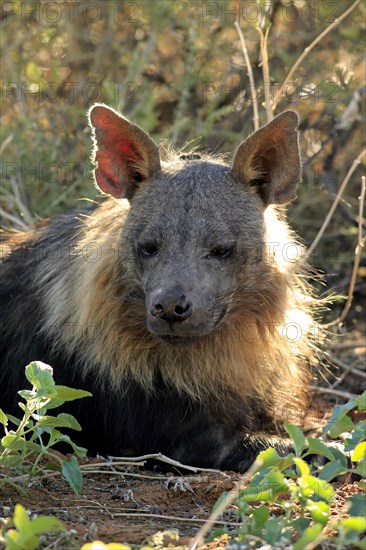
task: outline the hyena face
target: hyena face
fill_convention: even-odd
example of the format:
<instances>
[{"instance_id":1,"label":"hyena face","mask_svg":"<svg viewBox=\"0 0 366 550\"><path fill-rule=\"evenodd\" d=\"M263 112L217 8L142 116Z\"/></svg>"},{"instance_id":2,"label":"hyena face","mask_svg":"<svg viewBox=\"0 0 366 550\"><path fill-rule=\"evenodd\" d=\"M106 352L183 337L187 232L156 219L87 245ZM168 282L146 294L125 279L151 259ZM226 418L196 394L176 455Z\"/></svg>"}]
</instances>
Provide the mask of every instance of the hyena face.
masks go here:
<instances>
[{"instance_id":1,"label":"hyena face","mask_svg":"<svg viewBox=\"0 0 366 550\"><path fill-rule=\"evenodd\" d=\"M132 201L132 206L121 236L123 242L128 243L127 257L135 259L135 280L139 280L145 299L147 326L151 332L171 342L179 342L181 338L202 336L210 332L220 324L230 307L231 298L237 287L245 282L245 270L252 269L258 258L258 250L263 239L263 210L260 199L243 188L234 179L229 168L212 162L200 161L176 162L165 168L156 179Z\"/></svg>"},{"instance_id":2,"label":"hyena face","mask_svg":"<svg viewBox=\"0 0 366 550\"><path fill-rule=\"evenodd\" d=\"M254 275L258 277L269 267L261 258L264 242L264 210L271 204L283 204L293 198L300 173L300 167L296 128L298 120L294 112L285 112L249 138L237 148L231 168L210 158L185 160L178 157L161 165L158 147L141 129L105 106L95 105L89 113L95 141L96 181L101 190L117 198L127 197L130 201L131 207L120 236L123 263L144 302L147 327L150 332L171 343L183 343L210 333L226 318L235 302L235 292L245 293L246 281Z\"/></svg>"}]
</instances>

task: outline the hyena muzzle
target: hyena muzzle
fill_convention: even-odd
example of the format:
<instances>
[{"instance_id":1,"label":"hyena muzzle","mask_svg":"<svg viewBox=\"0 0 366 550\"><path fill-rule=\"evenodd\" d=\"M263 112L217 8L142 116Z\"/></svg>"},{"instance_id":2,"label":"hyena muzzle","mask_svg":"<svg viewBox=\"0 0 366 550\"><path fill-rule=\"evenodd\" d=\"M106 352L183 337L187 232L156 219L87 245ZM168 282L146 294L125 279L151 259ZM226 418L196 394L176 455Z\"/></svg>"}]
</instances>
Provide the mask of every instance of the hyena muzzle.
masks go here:
<instances>
[{"instance_id":1,"label":"hyena muzzle","mask_svg":"<svg viewBox=\"0 0 366 550\"><path fill-rule=\"evenodd\" d=\"M161 452L187 464L244 471L260 451L271 445L283 453L288 445L276 434L279 423L300 414L305 404L306 364L313 353L310 343L312 303L311 293L304 282L304 267L287 254L289 245L299 247L278 206L293 200L301 172L297 132L298 116L292 111L284 112L239 145L230 164L215 156L165 153L165 159L152 139L140 128L107 106L96 104L89 111L94 143L93 158L96 185L109 197L101 204L55 217L28 231L9 234L2 239L3 259L0 269L0 315L1 329L0 406L5 412L17 414L17 390L25 387L24 366L35 359L52 365L57 383L87 389L94 395L63 408L76 415L83 428L77 440L92 452L117 455ZM295 338L288 334L288 325L299 328Z\"/></svg>"}]
</instances>

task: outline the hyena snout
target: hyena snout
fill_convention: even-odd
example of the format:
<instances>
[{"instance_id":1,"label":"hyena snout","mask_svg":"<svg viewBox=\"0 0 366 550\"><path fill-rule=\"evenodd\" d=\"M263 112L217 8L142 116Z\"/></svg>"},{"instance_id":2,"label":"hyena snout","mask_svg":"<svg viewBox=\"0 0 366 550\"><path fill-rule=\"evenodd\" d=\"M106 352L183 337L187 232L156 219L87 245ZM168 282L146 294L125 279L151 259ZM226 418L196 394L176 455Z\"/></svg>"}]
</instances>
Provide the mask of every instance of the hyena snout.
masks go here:
<instances>
[{"instance_id":1,"label":"hyena snout","mask_svg":"<svg viewBox=\"0 0 366 550\"><path fill-rule=\"evenodd\" d=\"M184 293L184 291L179 285L169 290L162 290L155 295L152 301L152 304L150 308L150 313L154 318L163 320L170 324L182 322L189 318L192 314L193 310L192 302L188 299Z\"/></svg>"}]
</instances>

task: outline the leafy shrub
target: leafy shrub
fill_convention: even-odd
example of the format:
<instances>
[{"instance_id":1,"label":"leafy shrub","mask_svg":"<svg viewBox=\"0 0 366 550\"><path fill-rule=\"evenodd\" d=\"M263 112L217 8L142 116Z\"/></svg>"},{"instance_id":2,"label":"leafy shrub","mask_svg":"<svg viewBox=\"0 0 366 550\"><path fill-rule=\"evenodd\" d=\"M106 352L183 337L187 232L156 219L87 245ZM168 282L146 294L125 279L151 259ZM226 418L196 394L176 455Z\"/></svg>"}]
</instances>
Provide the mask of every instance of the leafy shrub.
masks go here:
<instances>
[{"instance_id":1,"label":"leafy shrub","mask_svg":"<svg viewBox=\"0 0 366 550\"><path fill-rule=\"evenodd\" d=\"M59 531L63 529L63 525L57 518L40 515L30 520L26 511L22 505L17 504L14 511L14 515L10 522L16 528L11 528L6 531L3 538L0 536L0 541L4 542L6 550L33 550L38 549L41 541L39 535L56 531Z\"/></svg>"},{"instance_id":2,"label":"leafy shrub","mask_svg":"<svg viewBox=\"0 0 366 550\"><path fill-rule=\"evenodd\" d=\"M55 416L49 415L48 411L59 407L68 401L90 396L89 392L55 384L52 367L38 361L29 364L25 370L26 378L33 386L31 390L22 390L18 392L26 403L19 402L19 406L23 412L23 416L21 420L11 415L7 415L0 408L0 422L3 426L5 433L0 442L0 467L11 473L3 475L0 479L0 483L10 482L16 485L21 481L26 481L43 474L47 470L60 471L76 493L80 492L82 485L82 476L78 462L75 456L65 457L53 448L60 443L69 445L77 457L86 457L86 449L76 445L69 436L62 433L60 429L65 428L80 431L81 427L75 418L71 414L60 413ZM13 429L7 428L9 423L17 427ZM10 477L13 471L18 477Z\"/></svg>"},{"instance_id":3,"label":"leafy shrub","mask_svg":"<svg viewBox=\"0 0 366 550\"><path fill-rule=\"evenodd\" d=\"M341 406L336 406L327 425L323 429L323 441L310 437L305 437L301 429L290 424L284 426L292 439L295 452L281 458L273 448L260 453L258 457L260 466L247 487L241 491L236 503L241 524L235 535L231 535L228 550L243 550L249 548L258 548L267 543L273 548L288 548L290 544L296 550L301 550L310 544L312 548L324 539L331 540L336 548L354 547L366 549L366 540L359 537L366 531L366 496L360 492L347 499L344 513L347 517L338 520L331 517L331 506L335 498L335 491L330 482L340 475L345 474L366 477L366 420L361 420L355 424L348 413L355 408L360 411L366 409L366 391L360 396ZM338 438L341 434L345 442L342 451L328 440ZM228 533L224 530L215 530L213 537ZM328 460L324 465L319 463L321 456ZM337 533L333 538L328 535L333 529ZM364 488L364 481L360 480L359 486ZM309 456L314 456L309 465Z\"/></svg>"}]
</instances>

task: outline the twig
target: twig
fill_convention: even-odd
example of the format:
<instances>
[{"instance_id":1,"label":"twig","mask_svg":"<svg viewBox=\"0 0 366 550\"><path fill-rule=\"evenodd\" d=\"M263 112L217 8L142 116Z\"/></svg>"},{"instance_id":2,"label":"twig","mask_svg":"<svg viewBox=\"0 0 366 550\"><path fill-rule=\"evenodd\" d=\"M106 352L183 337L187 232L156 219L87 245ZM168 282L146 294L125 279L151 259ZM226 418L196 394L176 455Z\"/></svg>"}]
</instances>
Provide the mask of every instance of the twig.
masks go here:
<instances>
[{"instance_id":1,"label":"twig","mask_svg":"<svg viewBox=\"0 0 366 550\"><path fill-rule=\"evenodd\" d=\"M346 10L340 17L335 19L310 45L306 47L289 72L276 95L273 102L273 110L275 110L281 98L283 91L285 87L292 77L295 72L303 61L317 44L332 30L344 19L346 18L359 3L360 0L356 0L351 7Z\"/></svg>"},{"instance_id":2,"label":"twig","mask_svg":"<svg viewBox=\"0 0 366 550\"><path fill-rule=\"evenodd\" d=\"M305 255L306 260L313 252L317 246L330 222L336 208L342 196L344 191L348 184L353 173L361 162L362 157L366 154L366 149L364 149L358 156L354 161L352 165L342 183L340 187L332 205L325 219L312 244Z\"/></svg>"},{"instance_id":3,"label":"twig","mask_svg":"<svg viewBox=\"0 0 366 550\"><path fill-rule=\"evenodd\" d=\"M118 461L114 461L112 462L105 459L105 461L104 462L90 463L82 464L81 467L86 469L91 468L119 466L125 466L123 467L130 466L142 467L146 464L143 460L139 461L134 458L130 461L124 460Z\"/></svg>"},{"instance_id":4,"label":"twig","mask_svg":"<svg viewBox=\"0 0 366 550\"><path fill-rule=\"evenodd\" d=\"M326 356L328 360L329 361L335 366L347 371L350 369L350 373L351 372L363 378L366 378L366 373L359 369L354 366L351 365L351 367L339 359L334 356L332 355L334 354L327 353Z\"/></svg>"},{"instance_id":5,"label":"twig","mask_svg":"<svg viewBox=\"0 0 366 550\"><path fill-rule=\"evenodd\" d=\"M109 456L108 458L112 460L115 465L115 461L130 462L142 462L148 460L148 459L159 460L170 465L197 473L198 472L205 472L216 473L229 477L223 472L216 469L204 468L196 467L184 464L180 462L170 458L160 453L154 454L149 454L136 457L117 457Z\"/></svg>"},{"instance_id":6,"label":"twig","mask_svg":"<svg viewBox=\"0 0 366 550\"><path fill-rule=\"evenodd\" d=\"M11 183L13 191L15 202L28 227L29 228L34 227L35 223L33 218L28 209L22 200L21 196L20 195L18 184L15 179L16 178L11 178Z\"/></svg>"},{"instance_id":7,"label":"twig","mask_svg":"<svg viewBox=\"0 0 366 550\"><path fill-rule=\"evenodd\" d=\"M26 224L21 220L15 216L7 212L0 207L0 218L1 216L6 219L7 219L23 229L29 229L28 225Z\"/></svg>"},{"instance_id":8,"label":"twig","mask_svg":"<svg viewBox=\"0 0 366 550\"><path fill-rule=\"evenodd\" d=\"M250 480L255 474L263 463L262 459L257 459L248 470L227 494L220 504L214 509L210 516L193 539L189 546L189 550L194 550L203 543L204 538L214 523L216 523L219 516L237 499L242 486Z\"/></svg>"},{"instance_id":9,"label":"twig","mask_svg":"<svg viewBox=\"0 0 366 550\"><path fill-rule=\"evenodd\" d=\"M7 145L9 145L13 139L14 138L14 134L9 134L5 140L2 143L0 147L0 155L2 155L4 150L6 149Z\"/></svg>"},{"instance_id":10,"label":"twig","mask_svg":"<svg viewBox=\"0 0 366 550\"><path fill-rule=\"evenodd\" d=\"M358 397L358 395L345 391L337 390L330 388L326 388L315 386L311 386L311 390L320 393L324 393L333 395L341 397L347 399L353 399Z\"/></svg>"},{"instance_id":11,"label":"twig","mask_svg":"<svg viewBox=\"0 0 366 550\"><path fill-rule=\"evenodd\" d=\"M84 473L91 474L96 474L109 475L120 476L125 477L123 476L133 477L141 479L157 480L168 479L172 479L171 477L163 476L151 476L130 472L117 471L103 470L99 470L85 469L81 467L81 468Z\"/></svg>"},{"instance_id":12,"label":"twig","mask_svg":"<svg viewBox=\"0 0 366 550\"><path fill-rule=\"evenodd\" d=\"M238 32L241 43L247 69L247 74L249 79L253 111L253 123L255 131L259 129L259 117L257 99L255 87L255 83L252 69L250 59L248 53L244 36L244 35L237 20L234 24Z\"/></svg>"},{"instance_id":13,"label":"twig","mask_svg":"<svg viewBox=\"0 0 366 550\"><path fill-rule=\"evenodd\" d=\"M365 341L357 341L350 343L345 343L339 344L331 343L326 346L326 349L335 350L346 350L353 349L362 348L366 347L366 345Z\"/></svg>"},{"instance_id":14,"label":"twig","mask_svg":"<svg viewBox=\"0 0 366 550\"><path fill-rule=\"evenodd\" d=\"M270 79L268 57L268 51L267 47L270 25L266 29L265 35L263 35L263 31L258 26L256 29L260 36L260 45L262 66L263 80L264 86L265 106L267 118L267 122L270 122L273 118L273 111L270 96Z\"/></svg>"},{"instance_id":15,"label":"twig","mask_svg":"<svg viewBox=\"0 0 366 550\"><path fill-rule=\"evenodd\" d=\"M193 523L206 523L206 519L187 518L171 516L156 514L140 512L132 513L126 513L120 512L122 513L117 513L113 514L113 517L144 517L175 521ZM213 521L214 524L227 525L238 527L238 523L231 522L227 522L220 520Z\"/></svg>"},{"instance_id":16,"label":"twig","mask_svg":"<svg viewBox=\"0 0 366 550\"><path fill-rule=\"evenodd\" d=\"M340 384L347 376L353 369L353 364L351 364L346 368L345 368L343 373L341 375L331 386L332 389L334 389L338 386L340 385Z\"/></svg>"},{"instance_id":17,"label":"twig","mask_svg":"<svg viewBox=\"0 0 366 550\"><path fill-rule=\"evenodd\" d=\"M362 175L361 180L361 190L359 198L358 196L359 204L358 233L358 240L357 245L355 251L354 263L350 282L347 300L342 313L336 320L331 323L333 325L338 325L342 323L348 315L353 299L354 290L356 282L358 270L360 262L362 248L363 248L365 243L365 239L363 236L363 214L365 197L366 187L366 177Z\"/></svg>"}]
</instances>

